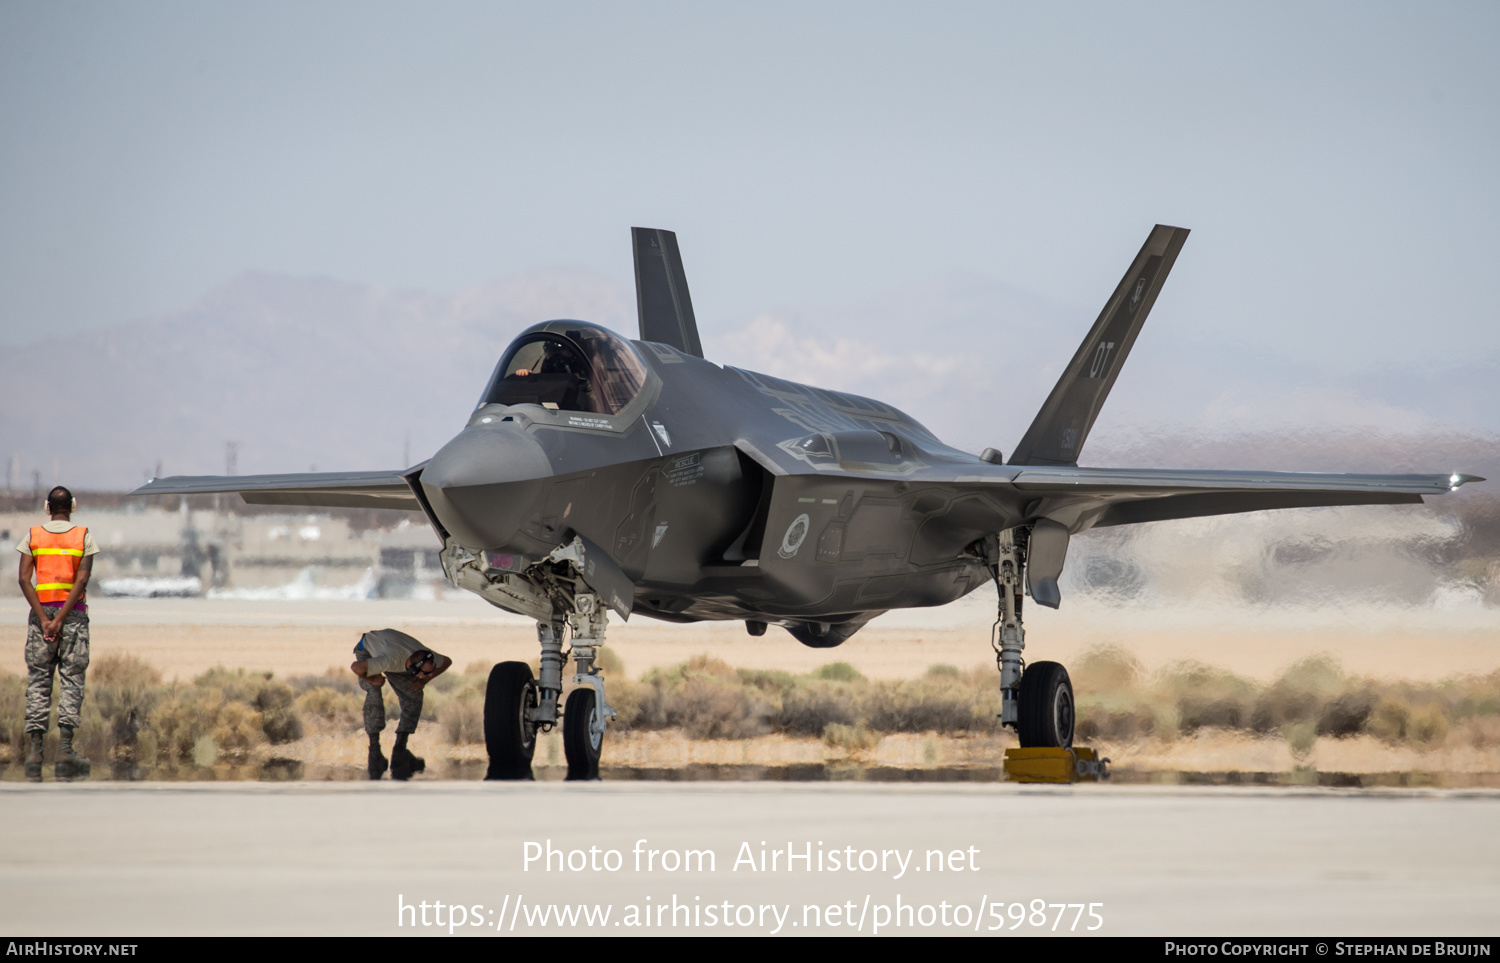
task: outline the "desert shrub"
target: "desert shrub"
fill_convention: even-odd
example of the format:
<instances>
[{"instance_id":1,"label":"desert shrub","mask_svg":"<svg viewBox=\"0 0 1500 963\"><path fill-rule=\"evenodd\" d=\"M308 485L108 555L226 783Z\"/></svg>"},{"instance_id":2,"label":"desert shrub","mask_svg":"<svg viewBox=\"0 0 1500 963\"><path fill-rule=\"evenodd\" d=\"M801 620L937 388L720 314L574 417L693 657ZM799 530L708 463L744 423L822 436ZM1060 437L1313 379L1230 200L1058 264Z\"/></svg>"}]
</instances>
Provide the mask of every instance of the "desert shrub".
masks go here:
<instances>
[{"instance_id":1,"label":"desert shrub","mask_svg":"<svg viewBox=\"0 0 1500 963\"><path fill-rule=\"evenodd\" d=\"M1185 698L1178 702L1177 720L1180 731L1190 734L1202 728L1240 729L1245 726L1249 714L1242 700L1231 698Z\"/></svg>"},{"instance_id":2,"label":"desert shrub","mask_svg":"<svg viewBox=\"0 0 1500 963\"><path fill-rule=\"evenodd\" d=\"M241 757L261 742L264 736L262 715L249 704L239 701L226 701L219 709L213 726L209 734L218 748L219 754L231 757ZM203 766L201 759L195 758L195 762Z\"/></svg>"},{"instance_id":3,"label":"desert shrub","mask_svg":"<svg viewBox=\"0 0 1500 963\"><path fill-rule=\"evenodd\" d=\"M881 735L861 725L850 725L831 723L823 729L822 737L825 744L831 747L844 749L853 752L862 752L872 749L880 743Z\"/></svg>"},{"instance_id":4,"label":"desert shrub","mask_svg":"<svg viewBox=\"0 0 1500 963\"><path fill-rule=\"evenodd\" d=\"M703 654L693 657L677 668L683 679L707 676L712 677L728 682L737 682L739 678L738 673L721 659Z\"/></svg>"},{"instance_id":5,"label":"desert shrub","mask_svg":"<svg viewBox=\"0 0 1500 963\"><path fill-rule=\"evenodd\" d=\"M771 707L763 696L735 684L705 677L698 677L686 681L676 692L678 704L672 715L673 724L682 727L692 738L707 739L745 738L764 734L770 731Z\"/></svg>"},{"instance_id":6,"label":"desert shrub","mask_svg":"<svg viewBox=\"0 0 1500 963\"><path fill-rule=\"evenodd\" d=\"M773 718L773 725L777 731L795 735L817 736L823 734L829 725L852 725L861 713L854 694L849 688L823 685L793 685L781 692L781 704Z\"/></svg>"},{"instance_id":7,"label":"desert shrub","mask_svg":"<svg viewBox=\"0 0 1500 963\"><path fill-rule=\"evenodd\" d=\"M358 694L338 690L328 686L316 686L298 696L295 703L300 712L315 717L332 726L347 728L357 726L362 720L363 693Z\"/></svg>"},{"instance_id":8,"label":"desert shrub","mask_svg":"<svg viewBox=\"0 0 1500 963\"><path fill-rule=\"evenodd\" d=\"M1294 758L1300 761L1306 760L1315 744L1318 734L1316 723L1310 720L1302 720L1287 724L1284 728L1284 734Z\"/></svg>"},{"instance_id":9,"label":"desert shrub","mask_svg":"<svg viewBox=\"0 0 1500 963\"><path fill-rule=\"evenodd\" d=\"M848 663L840 661L824 665L813 673L813 677L824 681L847 682L862 682L866 678Z\"/></svg>"},{"instance_id":10,"label":"desert shrub","mask_svg":"<svg viewBox=\"0 0 1500 963\"><path fill-rule=\"evenodd\" d=\"M438 713L440 723L449 742L455 744L474 744L484 742L483 721L483 698L469 690L443 703Z\"/></svg>"},{"instance_id":11,"label":"desert shrub","mask_svg":"<svg viewBox=\"0 0 1500 963\"><path fill-rule=\"evenodd\" d=\"M307 675L289 676L285 681L297 697L315 688L331 688L336 690L359 693L358 678L348 669L331 667L318 675Z\"/></svg>"},{"instance_id":12,"label":"desert shrub","mask_svg":"<svg viewBox=\"0 0 1500 963\"><path fill-rule=\"evenodd\" d=\"M882 732L938 732L949 733L985 730L991 728L971 694L950 686L907 682L874 685L865 700L864 722L872 729Z\"/></svg>"},{"instance_id":13,"label":"desert shrub","mask_svg":"<svg viewBox=\"0 0 1500 963\"><path fill-rule=\"evenodd\" d=\"M1450 714L1453 720L1466 720L1471 718L1500 715L1500 670L1483 677L1469 677L1457 680L1439 688L1451 703Z\"/></svg>"},{"instance_id":14,"label":"desert shrub","mask_svg":"<svg viewBox=\"0 0 1500 963\"><path fill-rule=\"evenodd\" d=\"M447 693L462 687L466 676L451 669L443 674L436 677L428 682L424 689L425 695L430 696L434 693Z\"/></svg>"},{"instance_id":15,"label":"desert shrub","mask_svg":"<svg viewBox=\"0 0 1500 963\"><path fill-rule=\"evenodd\" d=\"M226 701L252 702L263 684L271 679L272 672L249 672L243 668L231 669L221 666L217 666L208 670L193 680L194 687L209 690L218 690Z\"/></svg>"},{"instance_id":16,"label":"desert shrub","mask_svg":"<svg viewBox=\"0 0 1500 963\"><path fill-rule=\"evenodd\" d=\"M1255 698L1250 720L1250 727L1259 732L1269 732L1296 723L1315 722L1322 717L1325 706L1339 696L1346 687L1346 681L1336 662L1326 655L1318 655L1303 659L1291 666Z\"/></svg>"},{"instance_id":17,"label":"desert shrub","mask_svg":"<svg viewBox=\"0 0 1500 963\"><path fill-rule=\"evenodd\" d=\"M297 714L289 709L268 710L261 713L262 722L261 726L262 732L268 741L274 745L290 743L302 739L305 733L303 722Z\"/></svg>"},{"instance_id":18,"label":"desert shrub","mask_svg":"<svg viewBox=\"0 0 1500 963\"><path fill-rule=\"evenodd\" d=\"M1110 693L1134 690L1140 685L1145 673L1139 661L1124 648L1114 644L1105 644L1088 648L1068 671L1076 692L1101 693Z\"/></svg>"},{"instance_id":19,"label":"desert shrub","mask_svg":"<svg viewBox=\"0 0 1500 963\"><path fill-rule=\"evenodd\" d=\"M192 759L194 747L201 738L210 734L218 719L218 715L225 702L222 690L173 685L148 714L147 725L152 730L160 755L169 762Z\"/></svg>"},{"instance_id":20,"label":"desert shrub","mask_svg":"<svg viewBox=\"0 0 1500 963\"><path fill-rule=\"evenodd\" d=\"M624 677L610 678L607 684L607 696L611 707L615 709L617 714L611 725L618 731L628 731L635 727L641 716L642 708L642 698L645 687Z\"/></svg>"},{"instance_id":21,"label":"desert shrub","mask_svg":"<svg viewBox=\"0 0 1500 963\"><path fill-rule=\"evenodd\" d=\"M20 759L25 750L24 724L26 677L6 672L0 675L0 741L11 747L11 758Z\"/></svg>"},{"instance_id":22,"label":"desert shrub","mask_svg":"<svg viewBox=\"0 0 1500 963\"><path fill-rule=\"evenodd\" d=\"M291 685L274 679L273 673L231 669L220 666L211 669L194 679L193 688L203 692L217 692L222 698L222 711L229 713L224 719L204 723L207 733L213 737L220 753L236 756L243 755L263 737L273 744L282 744L303 738L304 727L295 707L297 692ZM259 735L251 737L240 730L251 723L252 716ZM197 754L201 757L205 751L200 747Z\"/></svg>"},{"instance_id":23,"label":"desert shrub","mask_svg":"<svg viewBox=\"0 0 1500 963\"><path fill-rule=\"evenodd\" d=\"M945 664L935 664L928 667L925 673L928 678L943 679L956 679L961 677L962 673L956 666Z\"/></svg>"},{"instance_id":24,"label":"desert shrub","mask_svg":"<svg viewBox=\"0 0 1500 963\"><path fill-rule=\"evenodd\" d=\"M625 665L617 650L608 646L603 646L596 649L595 665L599 670L612 678L622 678L625 673Z\"/></svg>"},{"instance_id":25,"label":"desert shrub","mask_svg":"<svg viewBox=\"0 0 1500 963\"><path fill-rule=\"evenodd\" d=\"M128 653L120 654L111 653L92 660L88 673L88 684L134 689L143 691L161 685L163 677L157 669L138 657Z\"/></svg>"},{"instance_id":26,"label":"desert shrub","mask_svg":"<svg viewBox=\"0 0 1500 963\"><path fill-rule=\"evenodd\" d=\"M635 726L646 729L683 728L692 738L744 738L769 732L773 705L759 690L742 685L738 674L721 660L699 655L686 663L664 670L653 671L643 678Z\"/></svg>"},{"instance_id":27,"label":"desert shrub","mask_svg":"<svg viewBox=\"0 0 1500 963\"><path fill-rule=\"evenodd\" d=\"M1450 730L1450 724L1438 705L1425 705L1413 711L1408 722L1407 734L1412 740L1425 745L1437 745L1445 740Z\"/></svg>"},{"instance_id":28,"label":"desert shrub","mask_svg":"<svg viewBox=\"0 0 1500 963\"><path fill-rule=\"evenodd\" d=\"M737 675L743 683L778 698L784 693L798 685L797 678L790 673L782 670L739 669Z\"/></svg>"},{"instance_id":29,"label":"desert shrub","mask_svg":"<svg viewBox=\"0 0 1500 963\"><path fill-rule=\"evenodd\" d=\"M80 724L75 731L74 740L75 749L90 759L103 760L113 744L110 738L111 730L110 722L103 717L97 702L89 698L87 692L80 714Z\"/></svg>"},{"instance_id":30,"label":"desert shrub","mask_svg":"<svg viewBox=\"0 0 1500 963\"><path fill-rule=\"evenodd\" d=\"M209 766L219 755L240 759L266 739L263 715L249 702L227 698L223 688L196 685L190 686L173 685L164 692L147 715L141 741L143 761L153 761L144 749L148 746L147 730L158 757L167 762L190 761L199 766Z\"/></svg>"},{"instance_id":31,"label":"desert shrub","mask_svg":"<svg viewBox=\"0 0 1500 963\"><path fill-rule=\"evenodd\" d=\"M1493 746L1500 745L1500 718L1492 716L1481 718L1472 718L1465 721L1463 732L1464 737L1468 743L1477 749L1485 749Z\"/></svg>"},{"instance_id":32,"label":"desert shrub","mask_svg":"<svg viewBox=\"0 0 1500 963\"><path fill-rule=\"evenodd\" d=\"M98 743L88 745L88 752L99 754L112 751L115 746L133 747L146 720L162 689L160 672L136 656L110 654L99 658L90 666L86 691L85 708L92 704L100 713L102 729Z\"/></svg>"},{"instance_id":33,"label":"desert shrub","mask_svg":"<svg viewBox=\"0 0 1500 963\"><path fill-rule=\"evenodd\" d=\"M1158 723L1158 711L1151 706L1135 699L1090 699L1080 696L1077 703L1075 730L1078 738L1084 740L1104 739L1115 740L1128 740L1153 734L1162 728Z\"/></svg>"},{"instance_id":34,"label":"desert shrub","mask_svg":"<svg viewBox=\"0 0 1500 963\"><path fill-rule=\"evenodd\" d=\"M1371 734L1390 743L1402 742L1406 737L1411 714L1411 709L1405 700L1385 694L1376 702L1366 722L1366 730Z\"/></svg>"},{"instance_id":35,"label":"desert shrub","mask_svg":"<svg viewBox=\"0 0 1500 963\"><path fill-rule=\"evenodd\" d=\"M283 744L300 740L304 734L303 722L295 709L295 693L289 685L267 677L258 690L251 704L260 713L262 720L262 732L271 744Z\"/></svg>"},{"instance_id":36,"label":"desert shrub","mask_svg":"<svg viewBox=\"0 0 1500 963\"><path fill-rule=\"evenodd\" d=\"M1323 704L1317 718L1316 729L1318 734L1337 738L1356 735L1364 731L1374 706L1375 700L1372 692L1368 688L1360 687L1337 694Z\"/></svg>"},{"instance_id":37,"label":"desert shrub","mask_svg":"<svg viewBox=\"0 0 1500 963\"><path fill-rule=\"evenodd\" d=\"M1189 733L1205 727L1240 728L1248 724L1253 714L1256 687L1253 683L1225 670L1194 661L1184 661L1170 665L1155 677L1148 693L1143 693L1147 705L1155 708L1154 727L1159 734L1171 734L1174 730ZM1170 707L1171 717L1161 710ZM1271 729L1276 723L1267 723L1265 729Z\"/></svg>"}]
</instances>

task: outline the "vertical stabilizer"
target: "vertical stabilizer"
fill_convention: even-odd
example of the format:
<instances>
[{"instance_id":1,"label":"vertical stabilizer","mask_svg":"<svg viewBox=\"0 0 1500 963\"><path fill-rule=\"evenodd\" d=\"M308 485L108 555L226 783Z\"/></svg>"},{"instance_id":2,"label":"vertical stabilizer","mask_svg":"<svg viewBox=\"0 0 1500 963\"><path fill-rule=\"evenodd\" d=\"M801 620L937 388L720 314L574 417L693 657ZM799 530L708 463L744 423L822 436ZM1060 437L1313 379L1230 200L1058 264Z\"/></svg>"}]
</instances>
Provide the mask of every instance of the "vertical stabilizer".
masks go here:
<instances>
[{"instance_id":1,"label":"vertical stabilizer","mask_svg":"<svg viewBox=\"0 0 1500 963\"><path fill-rule=\"evenodd\" d=\"M1188 229L1156 225L1097 320L1008 461L1014 465L1074 465L1103 404L1188 234Z\"/></svg>"},{"instance_id":2,"label":"vertical stabilizer","mask_svg":"<svg viewBox=\"0 0 1500 963\"><path fill-rule=\"evenodd\" d=\"M640 336L640 340L666 344L693 356L704 357L675 233L665 230L635 227L632 231Z\"/></svg>"}]
</instances>

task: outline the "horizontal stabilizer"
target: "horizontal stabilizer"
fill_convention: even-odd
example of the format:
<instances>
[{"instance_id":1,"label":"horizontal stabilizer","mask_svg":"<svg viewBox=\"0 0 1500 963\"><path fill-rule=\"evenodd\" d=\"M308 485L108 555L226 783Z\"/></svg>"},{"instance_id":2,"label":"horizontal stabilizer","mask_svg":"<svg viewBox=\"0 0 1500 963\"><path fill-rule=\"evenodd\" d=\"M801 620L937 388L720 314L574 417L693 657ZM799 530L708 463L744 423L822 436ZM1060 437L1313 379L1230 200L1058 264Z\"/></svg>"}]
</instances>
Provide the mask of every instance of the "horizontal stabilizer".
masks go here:
<instances>
[{"instance_id":1,"label":"horizontal stabilizer","mask_svg":"<svg viewBox=\"0 0 1500 963\"><path fill-rule=\"evenodd\" d=\"M1074 465L1103 404L1190 231L1157 224L1008 461L1014 465Z\"/></svg>"},{"instance_id":2,"label":"horizontal stabilizer","mask_svg":"<svg viewBox=\"0 0 1500 963\"><path fill-rule=\"evenodd\" d=\"M246 503L298 506L365 508L382 508L419 511L420 506L403 474L395 471L376 472L342 472L233 476L176 476L152 480L130 494L135 495L180 495L210 493L239 493Z\"/></svg>"},{"instance_id":3,"label":"horizontal stabilizer","mask_svg":"<svg viewBox=\"0 0 1500 963\"><path fill-rule=\"evenodd\" d=\"M675 232L657 229L634 227L632 231L640 336L640 340L669 345L687 354L702 358L703 353Z\"/></svg>"},{"instance_id":4,"label":"horizontal stabilizer","mask_svg":"<svg viewBox=\"0 0 1500 963\"><path fill-rule=\"evenodd\" d=\"M1108 493L1153 495L1209 490L1234 491L1300 491L1393 492L1420 494L1442 494L1455 490L1463 484L1485 480L1468 474L1377 474L1225 470L1095 468L1069 466L1065 467L1027 467L1013 475L1012 483L1018 490L1088 495Z\"/></svg>"},{"instance_id":5,"label":"horizontal stabilizer","mask_svg":"<svg viewBox=\"0 0 1500 963\"><path fill-rule=\"evenodd\" d=\"M1359 474L1263 471L1084 468L1080 467L1028 467L1017 472L1011 482L1017 490L1038 496L1028 509L1030 515L1063 521L1074 533L1085 528L1286 508L1421 503L1424 495L1446 494L1467 483L1484 480L1467 474Z\"/></svg>"},{"instance_id":6,"label":"horizontal stabilizer","mask_svg":"<svg viewBox=\"0 0 1500 963\"><path fill-rule=\"evenodd\" d=\"M1094 524L1098 528L1155 521L1280 509L1360 505L1421 504L1422 495L1390 491L1336 492L1303 490L1268 492L1257 491L1180 493L1159 497L1121 501L1109 506Z\"/></svg>"}]
</instances>

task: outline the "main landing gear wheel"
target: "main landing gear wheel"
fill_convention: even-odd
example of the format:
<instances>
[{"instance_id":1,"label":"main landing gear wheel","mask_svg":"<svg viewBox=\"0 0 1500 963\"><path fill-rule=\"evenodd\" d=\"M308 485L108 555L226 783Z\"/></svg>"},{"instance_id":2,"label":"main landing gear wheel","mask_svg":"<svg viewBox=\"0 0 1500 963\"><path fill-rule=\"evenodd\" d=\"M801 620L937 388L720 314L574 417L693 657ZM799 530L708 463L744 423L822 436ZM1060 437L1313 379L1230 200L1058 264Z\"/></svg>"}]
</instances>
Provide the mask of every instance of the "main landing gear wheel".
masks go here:
<instances>
[{"instance_id":1,"label":"main landing gear wheel","mask_svg":"<svg viewBox=\"0 0 1500 963\"><path fill-rule=\"evenodd\" d=\"M488 680L484 706L484 734L489 763L485 778L491 780L528 780L533 778L531 767L536 741L536 722L528 717L539 704L538 691L529 666L521 662L503 662L493 667Z\"/></svg>"},{"instance_id":2,"label":"main landing gear wheel","mask_svg":"<svg viewBox=\"0 0 1500 963\"><path fill-rule=\"evenodd\" d=\"M581 687L574 690L567 698L564 710L563 727L563 742L568 767L567 780L597 780L599 776L599 762L602 748L603 730L595 724L596 691L590 687Z\"/></svg>"},{"instance_id":3,"label":"main landing gear wheel","mask_svg":"<svg viewBox=\"0 0 1500 963\"><path fill-rule=\"evenodd\" d=\"M1071 748L1073 740L1075 709L1072 686L1067 671L1061 664L1053 662L1036 662L1026 667L1020 683L1017 731L1021 747L1041 747Z\"/></svg>"}]
</instances>

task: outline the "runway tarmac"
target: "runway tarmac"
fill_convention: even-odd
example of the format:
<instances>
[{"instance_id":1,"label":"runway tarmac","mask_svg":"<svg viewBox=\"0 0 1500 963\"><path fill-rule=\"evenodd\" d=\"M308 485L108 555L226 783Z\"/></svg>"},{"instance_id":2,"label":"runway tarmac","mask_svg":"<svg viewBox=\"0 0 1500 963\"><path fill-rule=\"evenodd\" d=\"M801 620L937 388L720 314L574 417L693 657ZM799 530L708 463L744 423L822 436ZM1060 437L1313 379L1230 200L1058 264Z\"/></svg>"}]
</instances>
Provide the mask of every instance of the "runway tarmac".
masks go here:
<instances>
[{"instance_id":1,"label":"runway tarmac","mask_svg":"<svg viewBox=\"0 0 1500 963\"><path fill-rule=\"evenodd\" d=\"M1500 926L1500 795L1491 791L1374 791L1090 786L798 784L434 783L2 785L0 803L10 827L0 858L0 927L14 935L319 934L498 935L550 933L577 935L1086 935L1271 935L1492 936Z\"/></svg>"}]
</instances>

